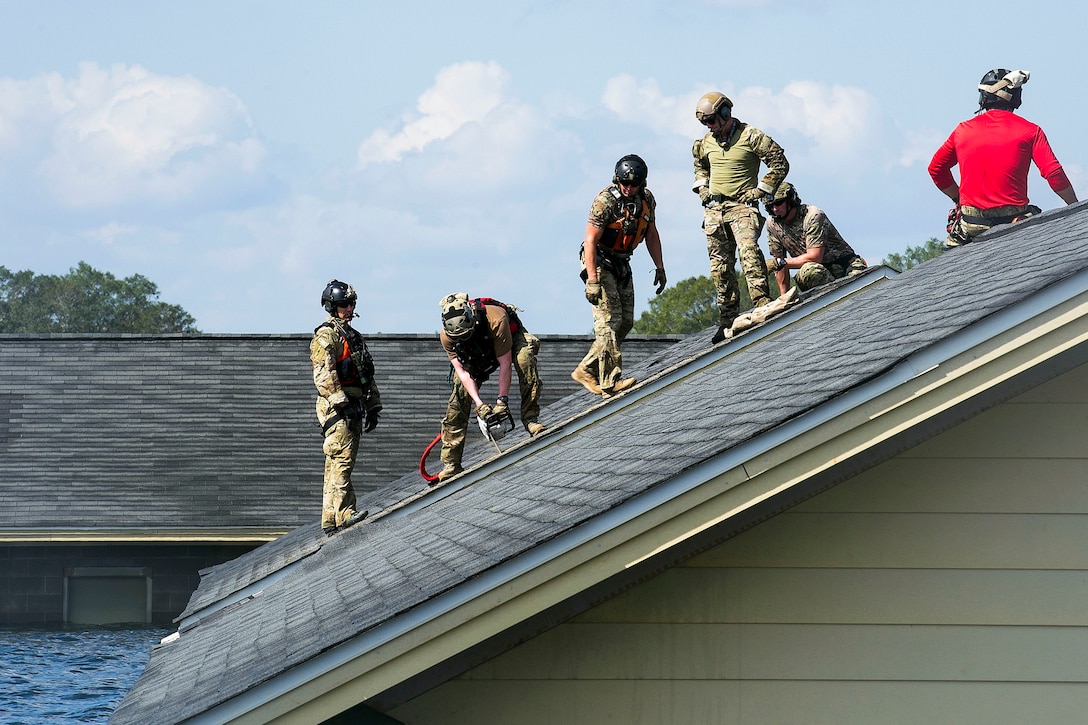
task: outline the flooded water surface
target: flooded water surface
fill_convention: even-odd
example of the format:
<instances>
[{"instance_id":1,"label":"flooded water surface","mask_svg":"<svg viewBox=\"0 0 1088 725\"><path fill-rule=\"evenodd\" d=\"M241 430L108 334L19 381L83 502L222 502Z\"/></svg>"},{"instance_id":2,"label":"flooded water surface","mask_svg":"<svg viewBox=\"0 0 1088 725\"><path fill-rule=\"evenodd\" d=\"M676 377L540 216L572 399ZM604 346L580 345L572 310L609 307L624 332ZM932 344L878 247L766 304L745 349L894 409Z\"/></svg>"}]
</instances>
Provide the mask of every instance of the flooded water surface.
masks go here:
<instances>
[{"instance_id":1,"label":"flooded water surface","mask_svg":"<svg viewBox=\"0 0 1088 725\"><path fill-rule=\"evenodd\" d=\"M145 668L152 646L169 634L168 630L148 627L142 628L87 627L21 628L0 627L0 723L7 725L41 725L63 723L106 723L113 711Z\"/></svg>"}]
</instances>

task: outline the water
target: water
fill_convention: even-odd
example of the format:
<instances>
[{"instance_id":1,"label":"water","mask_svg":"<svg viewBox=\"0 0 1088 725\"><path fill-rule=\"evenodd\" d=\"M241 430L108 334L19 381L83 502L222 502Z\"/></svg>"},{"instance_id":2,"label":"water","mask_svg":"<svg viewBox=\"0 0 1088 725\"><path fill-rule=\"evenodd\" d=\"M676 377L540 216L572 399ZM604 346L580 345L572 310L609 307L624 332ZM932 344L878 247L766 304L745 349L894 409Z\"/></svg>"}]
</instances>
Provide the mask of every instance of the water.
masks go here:
<instances>
[{"instance_id":1,"label":"water","mask_svg":"<svg viewBox=\"0 0 1088 725\"><path fill-rule=\"evenodd\" d=\"M106 723L111 714L146 666L151 647L169 634L168 630L149 627L139 628L66 626L50 628L20 628L0 627L0 722L4 725L55 725L59 723Z\"/></svg>"}]
</instances>

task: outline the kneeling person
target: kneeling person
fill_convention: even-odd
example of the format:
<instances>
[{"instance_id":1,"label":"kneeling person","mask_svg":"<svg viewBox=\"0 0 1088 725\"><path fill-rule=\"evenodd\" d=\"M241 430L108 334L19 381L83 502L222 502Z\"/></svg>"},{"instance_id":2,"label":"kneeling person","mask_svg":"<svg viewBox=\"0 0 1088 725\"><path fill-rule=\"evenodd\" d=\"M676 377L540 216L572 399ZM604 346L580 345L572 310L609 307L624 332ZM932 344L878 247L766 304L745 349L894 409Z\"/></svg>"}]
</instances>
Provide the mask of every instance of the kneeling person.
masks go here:
<instances>
[{"instance_id":1,"label":"kneeling person","mask_svg":"<svg viewBox=\"0 0 1088 725\"><path fill-rule=\"evenodd\" d=\"M769 214L767 225L769 254L768 269L774 273L782 295L790 288L789 270L796 269L796 285L801 292L846 276L860 273L867 268L865 260L855 253L821 209L811 204L803 204L792 184L783 182L764 206Z\"/></svg>"},{"instance_id":2,"label":"kneeling person","mask_svg":"<svg viewBox=\"0 0 1088 725\"><path fill-rule=\"evenodd\" d=\"M440 300L443 327L440 340L454 370L453 388L441 427L442 437L441 460L444 467L437 477L440 481L462 472L461 464L472 403L481 418L506 414L513 369L517 369L521 401L521 421L530 435L535 436L545 429L538 421L542 386L538 375L536 354L540 345L539 339L527 332L518 317L516 308L491 298L470 299L466 293L453 293ZM484 404L478 389L496 369L498 373L498 398L494 405Z\"/></svg>"}]
</instances>

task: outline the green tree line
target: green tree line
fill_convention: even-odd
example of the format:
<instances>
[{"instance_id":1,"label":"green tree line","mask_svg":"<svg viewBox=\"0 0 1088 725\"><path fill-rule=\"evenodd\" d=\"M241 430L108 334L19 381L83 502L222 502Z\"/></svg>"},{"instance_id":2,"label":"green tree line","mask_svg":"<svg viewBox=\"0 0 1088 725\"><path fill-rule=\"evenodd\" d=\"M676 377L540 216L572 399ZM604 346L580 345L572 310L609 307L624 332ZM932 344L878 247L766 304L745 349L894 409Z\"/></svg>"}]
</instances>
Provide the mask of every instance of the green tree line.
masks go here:
<instances>
[{"instance_id":1,"label":"green tree line","mask_svg":"<svg viewBox=\"0 0 1088 725\"><path fill-rule=\"evenodd\" d=\"M0 333L80 333L99 332L122 333L198 333L195 319L181 307L158 301L159 291L157 285L139 274L120 279L107 272L99 271L82 261L66 275L37 275L29 270L14 272L0 265Z\"/></svg>"}]
</instances>

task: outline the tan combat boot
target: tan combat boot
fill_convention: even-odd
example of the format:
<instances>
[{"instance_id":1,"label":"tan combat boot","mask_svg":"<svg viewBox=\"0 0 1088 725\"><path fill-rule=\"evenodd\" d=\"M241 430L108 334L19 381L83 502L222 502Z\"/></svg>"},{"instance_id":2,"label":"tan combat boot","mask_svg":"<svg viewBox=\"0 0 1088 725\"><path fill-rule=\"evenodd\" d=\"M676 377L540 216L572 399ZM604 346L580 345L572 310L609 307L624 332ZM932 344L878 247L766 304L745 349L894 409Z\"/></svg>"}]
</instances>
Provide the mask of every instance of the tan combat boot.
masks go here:
<instances>
[{"instance_id":1,"label":"tan combat boot","mask_svg":"<svg viewBox=\"0 0 1088 725\"><path fill-rule=\"evenodd\" d=\"M594 395L599 395L603 392L597 381L593 375L582 367L578 366L571 374L572 379L579 383Z\"/></svg>"},{"instance_id":2,"label":"tan combat boot","mask_svg":"<svg viewBox=\"0 0 1088 725\"><path fill-rule=\"evenodd\" d=\"M630 377L632 378L621 379L616 382L611 389L605 390L602 391L605 398L611 397L632 387L636 382L636 378Z\"/></svg>"},{"instance_id":3,"label":"tan combat boot","mask_svg":"<svg viewBox=\"0 0 1088 725\"><path fill-rule=\"evenodd\" d=\"M438 476L438 481L444 481L461 473L463 470L460 464L452 462L447 462L439 473Z\"/></svg>"}]
</instances>

